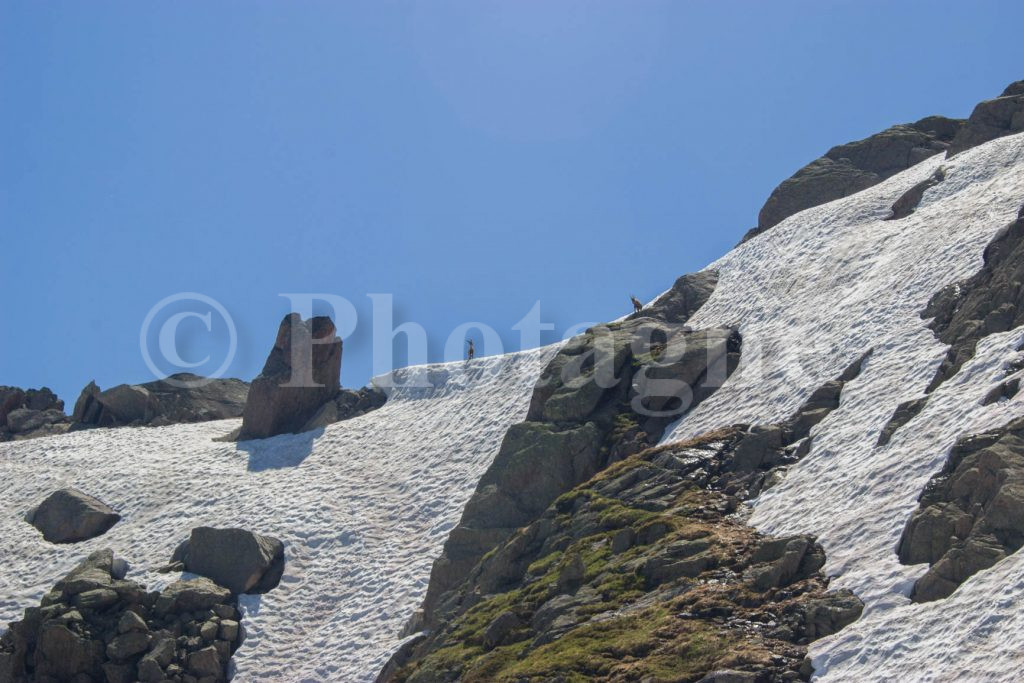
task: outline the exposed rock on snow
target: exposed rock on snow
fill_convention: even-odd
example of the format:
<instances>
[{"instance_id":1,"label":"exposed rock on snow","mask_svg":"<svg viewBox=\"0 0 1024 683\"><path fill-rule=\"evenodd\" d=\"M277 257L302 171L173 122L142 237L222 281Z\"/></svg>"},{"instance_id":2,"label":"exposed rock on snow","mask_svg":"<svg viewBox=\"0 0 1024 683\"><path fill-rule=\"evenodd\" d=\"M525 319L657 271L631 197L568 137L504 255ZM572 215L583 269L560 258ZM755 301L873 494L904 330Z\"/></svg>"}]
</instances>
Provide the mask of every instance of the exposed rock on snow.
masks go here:
<instances>
[{"instance_id":1,"label":"exposed rock on snow","mask_svg":"<svg viewBox=\"0 0 1024 683\"><path fill-rule=\"evenodd\" d=\"M876 446L883 446L888 444L895 433L898 429L906 424L920 413L927 403L927 396L903 402L897 406L892 416L882 429L876 442Z\"/></svg>"},{"instance_id":2,"label":"exposed rock on snow","mask_svg":"<svg viewBox=\"0 0 1024 683\"><path fill-rule=\"evenodd\" d=\"M36 508L26 516L26 520L42 533L44 538L51 543L72 543L87 540L104 534L121 519L120 515L113 509L101 501L75 489L62 489L52 493Z\"/></svg>"},{"instance_id":3,"label":"exposed rock on snow","mask_svg":"<svg viewBox=\"0 0 1024 683\"><path fill-rule=\"evenodd\" d=\"M942 342L951 346L926 391L931 392L948 379L957 373L966 361L973 357L978 341L986 336L1012 329L1024 323L1024 212L1022 206L1017 219L1001 230L984 251L982 268L970 278L946 286L933 297L921 314L924 318L934 318L929 325Z\"/></svg>"},{"instance_id":4,"label":"exposed rock on snow","mask_svg":"<svg viewBox=\"0 0 1024 683\"><path fill-rule=\"evenodd\" d=\"M718 273L712 269L686 274L678 278L671 288L639 312L630 316L631 318L652 317L668 323L688 320L707 300L714 290L718 277Z\"/></svg>"},{"instance_id":5,"label":"exposed rock on snow","mask_svg":"<svg viewBox=\"0 0 1024 683\"><path fill-rule=\"evenodd\" d=\"M825 560L823 550L810 536L764 537L732 517L745 493L725 494L742 443L756 437L739 428L714 433L693 441L651 449L627 458L562 496L535 521L517 532L481 561L447 603L435 629L396 654L377 680L414 682L468 680L641 680L669 670L678 680L694 680L725 668L733 671L731 680L767 681L805 679L810 665L804 660L807 642L836 632L860 616L862 603L848 591L830 592L820 570Z\"/></svg>"},{"instance_id":6,"label":"exposed rock on snow","mask_svg":"<svg viewBox=\"0 0 1024 683\"><path fill-rule=\"evenodd\" d=\"M383 389L371 385L357 390L341 389L335 399L325 403L300 431L308 431L319 428L325 427L330 424L360 416L380 407L387 401L387 395Z\"/></svg>"},{"instance_id":7,"label":"exposed rock on snow","mask_svg":"<svg viewBox=\"0 0 1024 683\"><path fill-rule=\"evenodd\" d=\"M62 433L68 430L70 421L64 413L64 403L48 388L22 390L16 387L0 386L0 441L19 440Z\"/></svg>"},{"instance_id":8,"label":"exposed rock on snow","mask_svg":"<svg viewBox=\"0 0 1024 683\"><path fill-rule=\"evenodd\" d=\"M979 571L990 567L1024 545L1024 418L1016 418L1001 429L964 438L954 446L942 471L933 477L921 496L918 508L910 519L901 539L898 551L900 561L906 564L930 563L931 567L916 583L911 598L922 602L946 597L968 578Z\"/></svg>"},{"instance_id":9,"label":"exposed rock on snow","mask_svg":"<svg viewBox=\"0 0 1024 683\"><path fill-rule=\"evenodd\" d=\"M822 157L805 166L775 188L759 213L757 226L744 235L744 242L771 228L786 218L806 209L857 193L915 165L925 159L946 150L963 124L963 120L932 116L910 124L897 125L864 139L832 148Z\"/></svg>"},{"instance_id":10,"label":"exposed rock on snow","mask_svg":"<svg viewBox=\"0 0 1024 683\"><path fill-rule=\"evenodd\" d=\"M48 680L124 682L177 680L184 681L226 681L228 661L240 642L233 597L228 590L214 585L205 579L177 582L161 593L147 592L141 585L125 579L111 550L100 550L90 555L43 597L40 607L26 608L22 621L14 622L0 640L0 681L16 683Z\"/></svg>"},{"instance_id":11,"label":"exposed rock on snow","mask_svg":"<svg viewBox=\"0 0 1024 683\"><path fill-rule=\"evenodd\" d=\"M997 138L1019 132L1024 131L1024 81L1018 81L1009 85L998 98L981 102L974 109L971 115L956 135L949 146L948 155L953 156L973 147Z\"/></svg>"},{"instance_id":12,"label":"exposed rock on snow","mask_svg":"<svg viewBox=\"0 0 1024 683\"><path fill-rule=\"evenodd\" d=\"M441 557L435 560L424 608L428 626L433 621L435 608L481 558L516 529L535 519L556 498L610 464L655 442L669 422L701 402L721 384L738 362L741 340L734 330L723 328L695 332L683 327L684 317L668 323L648 317L634 317L626 321L596 327L566 343L545 370L535 386L526 422L510 427L495 460L479 482L458 526L451 533ZM675 299L665 300L661 312L683 314L706 295L688 296L681 286ZM704 280L699 292L714 283Z\"/></svg>"},{"instance_id":13,"label":"exposed rock on snow","mask_svg":"<svg viewBox=\"0 0 1024 683\"><path fill-rule=\"evenodd\" d=\"M199 527L192 530L190 538L179 547L171 559L172 563L181 562L185 570L207 577L236 593L263 593L276 587L280 581L285 566L284 544L278 539L235 528L220 529L208 527Z\"/></svg>"},{"instance_id":14,"label":"exposed rock on snow","mask_svg":"<svg viewBox=\"0 0 1024 683\"><path fill-rule=\"evenodd\" d=\"M336 336L334 323L327 317L319 316L303 321L297 312L286 315L280 325L275 342L261 373L252 383L243 415L241 431L238 436L240 440L263 438L286 433L298 433L327 402L335 399L340 389L340 372L342 356L342 340Z\"/></svg>"},{"instance_id":15,"label":"exposed rock on snow","mask_svg":"<svg viewBox=\"0 0 1024 683\"><path fill-rule=\"evenodd\" d=\"M95 382L91 382L84 388L75 404L71 420L84 426L110 427L147 425L152 426L209 421L241 416L246 400L249 384L237 379L210 379L187 373L178 373L165 379L138 385L118 385L102 392Z\"/></svg>"},{"instance_id":16,"label":"exposed rock on snow","mask_svg":"<svg viewBox=\"0 0 1024 683\"><path fill-rule=\"evenodd\" d=\"M886 220L898 220L907 217L915 210L922 199L926 191L944 180L945 176L944 170L940 166L931 177L915 185L906 192L893 204L891 216Z\"/></svg>"}]
</instances>

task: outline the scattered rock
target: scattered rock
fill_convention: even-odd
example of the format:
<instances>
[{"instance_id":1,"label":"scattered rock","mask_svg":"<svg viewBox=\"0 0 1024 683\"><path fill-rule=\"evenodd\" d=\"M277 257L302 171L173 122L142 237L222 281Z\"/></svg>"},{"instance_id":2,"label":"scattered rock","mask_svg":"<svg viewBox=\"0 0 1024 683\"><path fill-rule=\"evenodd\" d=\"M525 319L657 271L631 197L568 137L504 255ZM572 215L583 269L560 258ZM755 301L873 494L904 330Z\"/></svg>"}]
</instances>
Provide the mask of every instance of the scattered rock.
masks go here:
<instances>
[{"instance_id":1,"label":"scattered rock","mask_svg":"<svg viewBox=\"0 0 1024 683\"><path fill-rule=\"evenodd\" d=\"M238 438L242 440L269 437L279 434L299 432L326 403L335 399L340 391L340 371L342 355L342 341L336 337L334 323L327 317L315 317L305 321L295 312L284 317L279 329L276 340L260 375L253 381L243 415L243 422Z\"/></svg>"},{"instance_id":2,"label":"scattered rock","mask_svg":"<svg viewBox=\"0 0 1024 683\"><path fill-rule=\"evenodd\" d=\"M918 415L927 403L928 397L923 397L903 402L897 406L892 416L880 432L876 446L883 446L888 444L897 430Z\"/></svg>"},{"instance_id":3,"label":"scattered rock","mask_svg":"<svg viewBox=\"0 0 1024 683\"><path fill-rule=\"evenodd\" d=\"M945 180L945 171L940 166L931 177L917 184L907 191L896 201L892 207L892 214L885 220L899 220L908 216L916 209L923 197L925 191Z\"/></svg>"},{"instance_id":4,"label":"scattered rock","mask_svg":"<svg viewBox=\"0 0 1024 683\"><path fill-rule=\"evenodd\" d=\"M511 611L505 611L498 615L488 626L484 633L483 638L484 645L489 649L496 647L505 643L513 631L522 627L523 625L520 619Z\"/></svg>"},{"instance_id":5,"label":"scattered rock","mask_svg":"<svg viewBox=\"0 0 1024 683\"><path fill-rule=\"evenodd\" d=\"M181 561L187 571L205 576L234 593L264 593L277 586L283 573L285 560L283 543L278 539L253 533L244 529L199 527L192 530L189 540L181 545L171 561Z\"/></svg>"},{"instance_id":6,"label":"scattered rock","mask_svg":"<svg viewBox=\"0 0 1024 683\"><path fill-rule=\"evenodd\" d=\"M27 516L27 520L42 533L45 540L54 543L72 543L89 539L103 534L121 519L119 514L103 502L74 489L62 489L52 493L33 511Z\"/></svg>"}]
</instances>

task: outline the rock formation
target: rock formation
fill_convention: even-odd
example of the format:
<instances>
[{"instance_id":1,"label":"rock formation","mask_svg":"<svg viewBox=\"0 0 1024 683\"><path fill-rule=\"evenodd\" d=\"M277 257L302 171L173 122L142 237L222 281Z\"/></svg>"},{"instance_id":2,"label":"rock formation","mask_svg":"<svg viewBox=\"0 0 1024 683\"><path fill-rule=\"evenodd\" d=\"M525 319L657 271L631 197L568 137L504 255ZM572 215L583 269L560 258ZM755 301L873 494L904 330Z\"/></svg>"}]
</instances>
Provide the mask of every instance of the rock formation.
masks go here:
<instances>
[{"instance_id":1,"label":"rock formation","mask_svg":"<svg viewBox=\"0 0 1024 683\"><path fill-rule=\"evenodd\" d=\"M204 578L174 582L161 592L147 592L140 584L124 579L126 565L109 550L100 550L90 555L43 597L40 607L27 608L21 621L13 623L0 639L0 681L106 681L110 683L177 681L184 683L226 681L228 661L241 642L241 631L235 597L226 589Z\"/></svg>"},{"instance_id":2,"label":"rock formation","mask_svg":"<svg viewBox=\"0 0 1024 683\"><path fill-rule=\"evenodd\" d=\"M98 499L74 489L61 489L52 493L26 516L26 520L42 533L44 538L51 543L72 543L90 539L104 534L120 520L121 516L113 509Z\"/></svg>"},{"instance_id":3,"label":"rock formation","mask_svg":"<svg viewBox=\"0 0 1024 683\"><path fill-rule=\"evenodd\" d=\"M158 426L235 418L242 415L249 389L246 383L237 379L209 379L186 373L178 373L165 379L138 385L119 385L103 391L92 381L84 388L75 405L71 420L82 426L116 427L123 426Z\"/></svg>"},{"instance_id":4,"label":"rock formation","mask_svg":"<svg viewBox=\"0 0 1024 683\"><path fill-rule=\"evenodd\" d=\"M268 437L280 434L300 432L323 406L337 397L340 389L340 373L342 354L342 342L335 334L335 326L329 318L322 316L303 321L296 312L286 316L280 325L275 342L261 373L252 383L243 415L243 422L238 438L242 440Z\"/></svg>"},{"instance_id":5,"label":"rock formation","mask_svg":"<svg viewBox=\"0 0 1024 683\"><path fill-rule=\"evenodd\" d=\"M285 562L283 543L278 539L235 528L222 529L206 527L199 527L192 530L190 538L179 546L171 560L171 568L177 568L207 577L237 594L246 593L264 593L277 586L283 573Z\"/></svg>"},{"instance_id":6,"label":"rock formation","mask_svg":"<svg viewBox=\"0 0 1024 683\"><path fill-rule=\"evenodd\" d=\"M15 387L0 386L0 441L18 440L63 433L69 429L70 422L64 411L64 403L47 387L25 390Z\"/></svg>"},{"instance_id":7,"label":"rock formation","mask_svg":"<svg viewBox=\"0 0 1024 683\"><path fill-rule=\"evenodd\" d=\"M1024 131L1024 81L1018 81L1009 85L998 98L981 102L976 106L964 125L959 130L949 146L948 155L951 156L996 138Z\"/></svg>"},{"instance_id":8,"label":"rock formation","mask_svg":"<svg viewBox=\"0 0 1024 683\"><path fill-rule=\"evenodd\" d=\"M930 563L931 567L916 583L911 597L914 601L923 602L946 597L969 577L1017 551L1024 543L1024 418L1016 418L1000 429L963 438L952 448L944 468L930 480L919 500L919 505L906 526L898 548L898 556L904 564Z\"/></svg>"},{"instance_id":9,"label":"rock formation","mask_svg":"<svg viewBox=\"0 0 1024 683\"><path fill-rule=\"evenodd\" d=\"M961 120L932 116L910 124L897 125L862 140L833 147L822 157L805 166L775 188L759 213L757 226L743 236L745 241L767 230L793 214L855 193L872 186L912 166L929 157L947 150L965 122Z\"/></svg>"}]
</instances>

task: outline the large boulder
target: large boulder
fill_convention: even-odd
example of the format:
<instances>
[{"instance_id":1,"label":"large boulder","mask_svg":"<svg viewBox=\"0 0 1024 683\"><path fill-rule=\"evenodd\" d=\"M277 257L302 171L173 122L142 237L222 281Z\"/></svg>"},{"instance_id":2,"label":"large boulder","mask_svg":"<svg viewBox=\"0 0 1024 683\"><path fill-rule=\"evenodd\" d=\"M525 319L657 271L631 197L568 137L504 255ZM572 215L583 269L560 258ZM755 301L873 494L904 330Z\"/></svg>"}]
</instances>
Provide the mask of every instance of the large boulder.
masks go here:
<instances>
[{"instance_id":1,"label":"large boulder","mask_svg":"<svg viewBox=\"0 0 1024 683\"><path fill-rule=\"evenodd\" d=\"M189 539L176 550L171 562L181 562L186 570L209 578L234 593L264 593L277 586L283 573L285 561L283 543L275 538L236 528L197 527L193 529Z\"/></svg>"},{"instance_id":2,"label":"large boulder","mask_svg":"<svg viewBox=\"0 0 1024 683\"><path fill-rule=\"evenodd\" d=\"M825 155L805 166L775 188L759 213L757 227L746 233L745 241L767 230L793 214L861 191L938 153L945 151L963 126L963 121L933 115L911 124L897 125L864 139L833 147Z\"/></svg>"},{"instance_id":3,"label":"large boulder","mask_svg":"<svg viewBox=\"0 0 1024 683\"><path fill-rule=\"evenodd\" d=\"M240 440L263 438L286 433L298 433L326 403L336 398L340 389L340 372L342 353L342 340L336 336L335 324L328 317L318 316L305 321L296 313L290 313L281 322L275 342L261 373L252 383L243 415L243 422L238 436Z\"/></svg>"},{"instance_id":4,"label":"large boulder","mask_svg":"<svg viewBox=\"0 0 1024 683\"><path fill-rule=\"evenodd\" d=\"M138 385L122 384L103 391L92 381L82 390L71 417L73 421L84 426L114 427L147 425L152 426L236 418L242 416L248 392L248 383L232 378L210 379L187 373L179 373L160 380Z\"/></svg>"},{"instance_id":5,"label":"large boulder","mask_svg":"<svg viewBox=\"0 0 1024 683\"><path fill-rule=\"evenodd\" d=\"M963 127L958 132L949 147L947 156L951 156L996 138L1024 131L1024 81L1018 81L1009 85L998 98L984 101L977 105Z\"/></svg>"},{"instance_id":6,"label":"large boulder","mask_svg":"<svg viewBox=\"0 0 1024 683\"><path fill-rule=\"evenodd\" d=\"M0 386L0 441L30 438L66 432L70 425L68 418L64 413L64 403L48 388L22 390L16 387Z\"/></svg>"},{"instance_id":7,"label":"large boulder","mask_svg":"<svg viewBox=\"0 0 1024 683\"><path fill-rule=\"evenodd\" d=\"M40 505L27 515L26 519L43 534L44 539L53 543L71 543L93 538L103 534L122 518L117 512L101 501L77 490L68 488L54 491Z\"/></svg>"}]
</instances>

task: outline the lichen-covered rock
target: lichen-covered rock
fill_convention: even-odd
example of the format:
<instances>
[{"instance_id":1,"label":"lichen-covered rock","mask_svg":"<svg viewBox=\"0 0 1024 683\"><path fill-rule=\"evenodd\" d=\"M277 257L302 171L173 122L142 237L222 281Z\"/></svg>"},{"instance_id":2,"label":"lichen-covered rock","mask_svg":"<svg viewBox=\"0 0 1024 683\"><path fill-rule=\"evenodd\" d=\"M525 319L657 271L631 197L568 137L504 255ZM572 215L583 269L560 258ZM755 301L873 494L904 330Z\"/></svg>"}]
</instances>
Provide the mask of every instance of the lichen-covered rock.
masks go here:
<instances>
[{"instance_id":1,"label":"lichen-covered rock","mask_svg":"<svg viewBox=\"0 0 1024 683\"><path fill-rule=\"evenodd\" d=\"M119 514L103 502L76 489L62 489L52 493L27 515L26 520L42 533L45 540L54 543L72 543L90 539L103 534L122 518Z\"/></svg>"}]
</instances>

